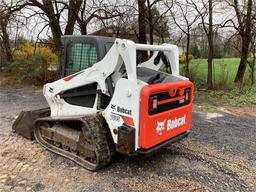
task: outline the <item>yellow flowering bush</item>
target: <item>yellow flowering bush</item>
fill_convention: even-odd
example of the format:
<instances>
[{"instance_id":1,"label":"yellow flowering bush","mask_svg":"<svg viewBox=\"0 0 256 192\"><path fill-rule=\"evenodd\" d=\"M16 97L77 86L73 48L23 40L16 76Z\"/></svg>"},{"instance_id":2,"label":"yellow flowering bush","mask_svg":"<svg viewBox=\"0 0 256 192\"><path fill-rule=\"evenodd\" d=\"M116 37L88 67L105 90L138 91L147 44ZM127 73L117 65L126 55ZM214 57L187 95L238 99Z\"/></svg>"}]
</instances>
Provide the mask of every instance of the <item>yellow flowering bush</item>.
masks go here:
<instances>
[{"instance_id":1,"label":"yellow flowering bush","mask_svg":"<svg viewBox=\"0 0 256 192\"><path fill-rule=\"evenodd\" d=\"M15 51L14 53L15 59L19 59L17 60L24 59L28 59L34 55L37 55L41 57L50 65L51 64L57 64L58 62L58 58L56 54L52 52L52 51L49 47L45 46L42 46L35 48L31 43L27 42L21 48L21 49Z\"/></svg>"},{"instance_id":2,"label":"yellow flowering bush","mask_svg":"<svg viewBox=\"0 0 256 192\"><path fill-rule=\"evenodd\" d=\"M46 83L51 82L57 79L59 75L58 71L49 71L49 68L53 65L57 66L58 64L58 57L49 47L45 46L41 46L36 48L30 43L24 43L18 51L17 49L14 53L14 61L8 66L9 72L15 74L15 78L16 77L18 82L23 82L37 85L41 85Z\"/></svg>"},{"instance_id":3,"label":"yellow flowering bush","mask_svg":"<svg viewBox=\"0 0 256 192\"><path fill-rule=\"evenodd\" d=\"M179 56L179 63L183 63L182 64L186 63L186 56L187 55L183 54ZM189 62L190 61L194 58L193 55L189 54L188 57Z\"/></svg>"}]
</instances>

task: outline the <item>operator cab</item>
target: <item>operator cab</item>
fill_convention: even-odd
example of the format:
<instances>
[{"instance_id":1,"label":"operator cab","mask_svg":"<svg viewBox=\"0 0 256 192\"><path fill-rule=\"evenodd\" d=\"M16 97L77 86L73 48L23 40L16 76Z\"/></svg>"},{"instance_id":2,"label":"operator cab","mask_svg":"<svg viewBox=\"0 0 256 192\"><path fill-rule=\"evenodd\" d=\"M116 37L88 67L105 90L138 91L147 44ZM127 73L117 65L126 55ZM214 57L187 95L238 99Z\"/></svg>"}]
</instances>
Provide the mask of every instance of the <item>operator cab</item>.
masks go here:
<instances>
[{"instance_id":1,"label":"operator cab","mask_svg":"<svg viewBox=\"0 0 256 192\"><path fill-rule=\"evenodd\" d=\"M63 57L63 64L62 77L66 77L85 69L92 67L96 63L102 60L113 45L115 41L115 38L111 37L96 36L90 35L84 35L76 36L70 35L66 35L61 37L62 43L64 48ZM65 91L60 94L60 97L64 99L68 103L72 105L94 108L97 96L102 100L96 105L101 109L105 109L114 93L115 87L112 76L106 77L106 84L108 88L109 95L103 94L98 91L98 83L93 83L78 87ZM158 71L145 67L138 66L143 62L141 59L141 51L137 49L136 56L137 72L137 76L138 80L142 81L148 84L155 84L165 82L175 81L179 81L180 79L174 76ZM153 63L156 65L160 62L160 58L164 62L165 66L169 65L168 61L163 52L159 51ZM126 70L124 65L122 65L121 69L123 77L126 78Z\"/></svg>"},{"instance_id":2,"label":"operator cab","mask_svg":"<svg viewBox=\"0 0 256 192\"><path fill-rule=\"evenodd\" d=\"M62 77L66 77L75 73L93 66L96 63L103 59L114 43L115 38L109 37L86 35L75 36L71 35L66 35L61 37L62 43L64 47L63 60L63 64ZM149 84L161 82L166 75L157 71L148 68L142 67L137 67L137 75L138 79L143 81ZM141 51L137 50L136 55L137 56L136 61L137 65L144 61L141 60ZM159 59L156 58L155 60L156 64L159 63Z\"/></svg>"}]
</instances>

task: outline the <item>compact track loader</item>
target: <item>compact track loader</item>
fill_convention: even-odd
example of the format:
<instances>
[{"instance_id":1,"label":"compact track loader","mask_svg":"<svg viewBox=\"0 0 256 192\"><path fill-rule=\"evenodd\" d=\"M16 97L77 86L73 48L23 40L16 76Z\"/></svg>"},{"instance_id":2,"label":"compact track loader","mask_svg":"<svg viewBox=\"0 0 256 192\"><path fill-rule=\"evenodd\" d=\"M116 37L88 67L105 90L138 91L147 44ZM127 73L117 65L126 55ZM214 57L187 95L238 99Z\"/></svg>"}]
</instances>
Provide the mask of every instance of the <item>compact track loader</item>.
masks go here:
<instances>
[{"instance_id":1,"label":"compact track loader","mask_svg":"<svg viewBox=\"0 0 256 192\"><path fill-rule=\"evenodd\" d=\"M13 130L26 138L35 139L44 147L53 152L70 159L89 170L96 170L110 163L113 155L117 152L128 155L149 154L187 136L191 125L193 85L188 79L179 74L179 55L177 46L168 44L158 45L152 45L136 44L129 40L92 36L63 36L62 41L64 48L63 58L64 62L63 71L63 78L51 83L46 84L43 89L43 93L49 105L49 108L21 112L13 125ZM147 61L141 62L140 57L141 50L153 54ZM161 72L169 69L169 73Z\"/></svg>"}]
</instances>

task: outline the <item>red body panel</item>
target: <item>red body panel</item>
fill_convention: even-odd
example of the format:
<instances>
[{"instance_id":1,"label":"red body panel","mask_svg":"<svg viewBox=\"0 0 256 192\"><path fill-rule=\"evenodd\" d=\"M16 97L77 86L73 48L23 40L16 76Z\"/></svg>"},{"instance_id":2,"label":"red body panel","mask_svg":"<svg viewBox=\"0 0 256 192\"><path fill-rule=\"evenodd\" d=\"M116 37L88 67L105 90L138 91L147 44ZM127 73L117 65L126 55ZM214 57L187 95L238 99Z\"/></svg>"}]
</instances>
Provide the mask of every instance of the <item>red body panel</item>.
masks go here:
<instances>
[{"instance_id":1,"label":"red body panel","mask_svg":"<svg viewBox=\"0 0 256 192\"><path fill-rule=\"evenodd\" d=\"M181 81L164 83L160 84L148 85L144 86L141 91L140 111L139 136L139 147L143 149L148 149L167 140L180 134L190 129L192 116L192 100L194 88L192 83L186 79L185 81ZM148 113L149 103L149 97L150 95L168 91L169 95L173 97L179 89L179 93L183 94L185 88L191 88L190 96L190 101L187 105L172 109L166 111L151 115ZM184 98L184 96L180 96L175 98L178 100ZM158 102L158 105L165 103L163 100L162 102ZM167 102L172 102L173 99L168 99ZM160 128L161 132L160 130L156 128Z\"/></svg>"}]
</instances>

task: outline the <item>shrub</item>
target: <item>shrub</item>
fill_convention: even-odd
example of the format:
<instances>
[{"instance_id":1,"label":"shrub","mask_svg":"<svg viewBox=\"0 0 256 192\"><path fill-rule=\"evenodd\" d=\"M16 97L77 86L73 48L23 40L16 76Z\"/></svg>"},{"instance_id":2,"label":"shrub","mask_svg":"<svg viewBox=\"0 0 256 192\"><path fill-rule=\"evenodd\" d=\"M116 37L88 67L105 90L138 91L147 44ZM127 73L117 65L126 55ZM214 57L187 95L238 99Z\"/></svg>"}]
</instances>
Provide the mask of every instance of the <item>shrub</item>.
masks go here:
<instances>
[{"instance_id":1,"label":"shrub","mask_svg":"<svg viewBox=\"0 0 256 192\"><path fill-rule=\"evenodd\" d=\"M31 84L40 85L56 80L58 76L58 72L56 71L50 71L48 70L50 66L57 65L58 63L58 56L54 53L48 47L44 46L34 49L34 47L29 43L25 43L21 48L20 50L15 51L14 56L14 61L10 64L8 68L8 72L12 74L18 82L19 83L23 82Z\"/></svg>"},{"instance_id":2,"label":"shrub","mask_svg":"<svg viewBox=\"0 0 256 192\"><path fill-rule=\"evenodd\" d=\"M186 63L187 59L186 61L186 56L187 55L183 54L179 56L179 63L183 64ZM190 61L194 58L193 55L189 54L188 57L188 61Z\"/></svg>"},{"instance_id":3,"label":"shrub","mask_svg":"<svg viewBox=\"0 0 256 192\"><path fill-rule=\"evenodd\" d=\"M14 56L16 60L19 60L28 59L33 56L36 55L37 55L43 58L47 63L47 64L52 65L57 65L58 63L58 56L54 53L52 51L49 47L45 46L41 46L36 48L35 49L31 43L26 42L21 48L20 50L16 50L14 53Z\"/></svg>"}]
</instances>

